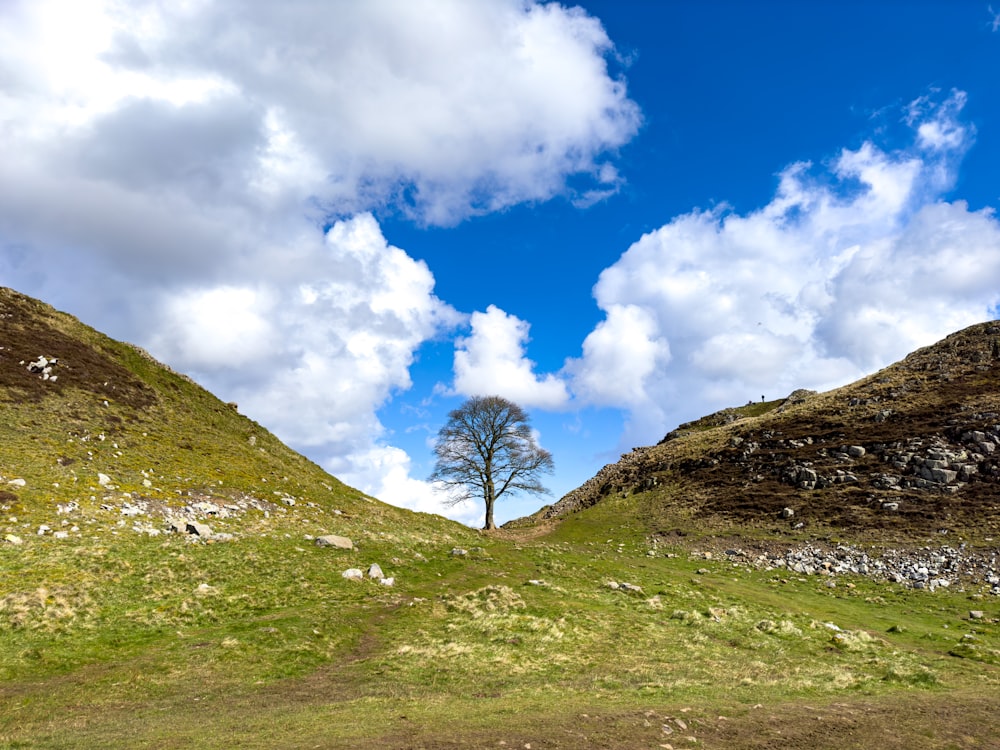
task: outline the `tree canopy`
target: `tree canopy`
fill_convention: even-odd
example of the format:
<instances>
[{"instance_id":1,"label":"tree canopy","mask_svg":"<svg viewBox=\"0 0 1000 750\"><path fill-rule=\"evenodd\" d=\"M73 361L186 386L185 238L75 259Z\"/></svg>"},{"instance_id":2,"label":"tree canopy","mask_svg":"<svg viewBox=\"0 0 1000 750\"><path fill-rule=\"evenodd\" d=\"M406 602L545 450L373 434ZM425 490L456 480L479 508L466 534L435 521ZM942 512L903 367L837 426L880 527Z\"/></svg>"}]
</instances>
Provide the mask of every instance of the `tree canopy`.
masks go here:
<instances>
[{"instance_id":1,"label":"tree canopy","mask_svg":"<svg viewBox=\"0 0 1000 750\"><path fill-rule=\"evenodd\" d=\"M485 529L494 529L494 504L502 495L516 493L547 494L548 490L540 483L539 475L553 471L554 463L550 453L539 446L531 432L528 415L520 406L499 396L474 396L450 413L448 420L439 432L435 446L436 464L430 479L453 491L446 504L455 505L475 497L482 498L485 505Z\"/></svg>"}]
</instances>

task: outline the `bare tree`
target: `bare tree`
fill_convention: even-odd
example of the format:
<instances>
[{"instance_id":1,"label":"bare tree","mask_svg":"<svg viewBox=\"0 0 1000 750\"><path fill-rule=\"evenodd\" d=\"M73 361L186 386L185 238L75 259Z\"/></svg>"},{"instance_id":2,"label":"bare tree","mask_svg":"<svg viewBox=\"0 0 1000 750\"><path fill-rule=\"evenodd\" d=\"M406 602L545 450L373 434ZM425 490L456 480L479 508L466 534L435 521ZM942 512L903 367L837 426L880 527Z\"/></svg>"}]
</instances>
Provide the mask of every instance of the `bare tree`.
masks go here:
<instances>
[{"instance_id":1,"label":"bare tree","mask_svg":"<svg viewBox=\"0 0 1000 750\"><path fill-rule=\"evenodd\" d=\"M450 412L448 420L439 432L434 450L437 458L431 481L439 482L455 492L445 503L452 506L474 497L481 497L485 504L485 529L494 529L494 504L505 493L525 492L535 494L547 494L548 490L539 483L539 475L553 470L554 464L550 453L538 446L530 430L528 415L520 406L499 396L476 396L468 400L460 407Z\"/></svg>"}]
</instances>

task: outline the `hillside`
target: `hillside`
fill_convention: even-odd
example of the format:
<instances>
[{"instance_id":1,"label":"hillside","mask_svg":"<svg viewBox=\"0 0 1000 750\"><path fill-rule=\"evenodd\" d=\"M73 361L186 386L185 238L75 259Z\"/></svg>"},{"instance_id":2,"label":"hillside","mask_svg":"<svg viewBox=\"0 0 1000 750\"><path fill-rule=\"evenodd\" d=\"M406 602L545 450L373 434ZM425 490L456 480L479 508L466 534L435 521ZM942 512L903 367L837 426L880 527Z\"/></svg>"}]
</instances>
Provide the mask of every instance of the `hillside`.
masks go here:
<instances>
[{"instance_id":1,"label":"hillside","mask_svg":"<svg viewBox=\"0 0 1000 750\"><path fill-rule=\"evenodd\" d=\"M113 340L38 301L0 287L0 512L0 532L17 536L36 533L81 536L97 528L112 524L155 536L171 523L198 522L218 535L266 528L273 517L299 518L304 530L315 534L360 532L383 523L405 523L419 528L423 522L416 515L379 502L347 486L277 440L272 434L187 378L158 363L139 348ZM456 526L437 518L442 529Z\"/></svg>"},{"instance_id":2,"label":"hillside","mask_svg":"<svg viewBox=\"0 0 1000 750\"><path fill-rule=\"evenodd\" d=\"M113 748L519 748L545 750L664 748L859 750L983 748L1000 736L1000 612L990 528L990 394L972 387L967 365L993 383L995 356L975 361L995 332L962 333L943 349L909 359L910 374L891 369L844 391L728 410L682 427L662 444L630 454L631 463L609 468L536 525L485 534L435 516L393 508L344 485L190 380L38 301L0 289L0 748L66 749ZM949 533L910 549L861 548L862 535L814 510L858 485L900 503L895 512L857 501L851 513L898 520L917 499L952 511ZM927 469L931 478L898 470L896 484L874 489L876 470L914 437L925 441L905 464ZM912 542L929 523L914 519L868 529ZM849 539L830 559L816 540L839 530ZM984 527L965 525L964 498L975 497ZM941 546L967 535L970 550ZM955 459L934 458L929 450L955 453ZM943 401L940 385L955 388Z\"/></svg>"},{"instance_id":3,"label":"hillside","mask_svg":"<svg viewBox=\"0 0 1000 750\"><path fill-rule=\"evenodd\" d=\"M784 400L729 409L677 428L655 446L636 449L537 515L541 519L561 518L616 496L634 495L657 532L664 531L681 516L704 528L747 528L803 538L830 538L922 543L930 539L990 545L1000 533L1000 323L990 322L962 330L858 382L827 393L797 391Z\"/></svg>"}]
</instances>

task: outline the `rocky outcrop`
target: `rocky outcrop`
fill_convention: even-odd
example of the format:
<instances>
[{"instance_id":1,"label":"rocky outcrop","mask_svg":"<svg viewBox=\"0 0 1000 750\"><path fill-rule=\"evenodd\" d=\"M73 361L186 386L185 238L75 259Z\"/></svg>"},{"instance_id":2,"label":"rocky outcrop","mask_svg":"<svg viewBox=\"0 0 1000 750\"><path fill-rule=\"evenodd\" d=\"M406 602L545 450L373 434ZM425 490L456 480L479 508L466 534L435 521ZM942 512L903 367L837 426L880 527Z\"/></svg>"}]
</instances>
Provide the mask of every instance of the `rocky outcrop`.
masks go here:
<instances>
[{"instance_id":1,"label":"rocky outcrop","mask_svg":"<svg viewBox=\"0 0 1000 750\"><path fill-rule=\"evenodd\" d=\"M955 547L945 545L934 547L926 546L916 550L888 549L877 552L846 544L830 547L809 544L777 552L745 551L741 549L729 549L725 551L726 558L737 566L776 571L803 576L860 576L902 585L908 588L934 590L939 588L984 589L993 595L1000 596L1000 550L975 551L963 545Z\"/></svg>"},{"instance_id":2,"label":"rocky outcrop","mask_svg":"<svg viewBox=\"0 0 1000 750\"><path fill-rule=\"evenodd\" d=\"M678 427L655 446L635 449L534 517L548 519L585 509L608 497L656 491L664 485L683 486L682 501L671 491L670 502L688 502L697 513L726 515L738 521L769 519L793 526L819 524L910 530L923 535L951 528L972 528L987 535L1000 533L1000 323L991 322L960 331L855 384L824 394L796 390L781 402L759 403L724 410ZM897 514L897 521L890 521L886 514ZM782 514L787 507L795 517Z\"/></svg>"}]
</instances>

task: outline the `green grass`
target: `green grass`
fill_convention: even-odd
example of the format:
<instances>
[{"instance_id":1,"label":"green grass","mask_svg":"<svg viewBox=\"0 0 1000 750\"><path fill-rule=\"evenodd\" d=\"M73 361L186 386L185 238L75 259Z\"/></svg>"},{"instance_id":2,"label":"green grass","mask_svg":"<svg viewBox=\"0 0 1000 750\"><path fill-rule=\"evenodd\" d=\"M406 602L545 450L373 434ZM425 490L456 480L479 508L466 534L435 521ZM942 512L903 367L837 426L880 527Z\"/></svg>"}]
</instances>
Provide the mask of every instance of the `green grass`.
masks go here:
<instances>
[{"instance_id":1,"label":"green grass","mask_svg":"<svg viewBox=\"0 0 1000 750\"><path fill-rule=\"evenodd\" d=\"M46 390L17 370L0 372L12 384L0 389L0 536L17 535L22 544L0 543L0 748L417 748L472 747L599 748L673 747L980 748L1000 733L1000 603L972 591L913 591L860 578L839 577L830 589L824 577L748 569L702 553L730 534L774 544L796 542L796 535L699 518L681 483L669 482L648 493L615 495L552 526L485 535L438 517L389 507L335 480L229 406L126 346L40 308L36 328L5 343L18 357L59 356L67 369L58 389ZM166 524L156 508L177 509L202 498L223 506L253 499L254 504L227 517L205 519L232 540L212 543L162 531ZM342 571L378 562L396 585L345 580ZM355 550L318 548L311 539L326 532L349 536ZM778 402L734 409L738 418L759 416ZM125 517L122 506L141 501L151 506L146 516ZM711 435L701 431L690 440L692 452ZM610 588L611 582L641 587L640 593ZM35 533L42 523L67 537ZM98 484L98 471L111 477L112 488ZM973 608L987 612L981 621L967 618Z\"/></svg>"},{"instance_id":2,"label":"green grass","mask_svg":"<svg viewBox=\"0 0 1000 750\"><path fill-rule=\"evenodd\" d=\"M10 606L0 610L0 745L29 747L299 747L307 740L323 747L400 746L413 730L430 738L498 736L516 718L516 725L569 733L573 715L628 715L626 737L646 730L635 711L707 704L729 712L763 703L887 701L901 695L926 695L961 706L997 691L1000 671L991 657L1000 647L1000 630L992 619L969 622L968 609L996 606L970 599L968 593L907 591L861 579L841 579L833 590L819 577L784 577L694 555L685 547L659 547L651 557L648 541L633 524L605 525L603 540L583 531L590 523L585 512L547 537L522 541L495 539L470 531L434 540L416 540L392 526L354 551L321 550L298 536L296 518L279 518L264 536L211 545L131 534L113 540L35 538L20 547L2 546L4 601L20 603L16 619ZM394 587L345 581L339 572L378 561L398 581ZM640 595L609 589L611 580L642 586ZM455 544L479 548L463 559L449 554Z\"/></svg>"}]
</instances>

